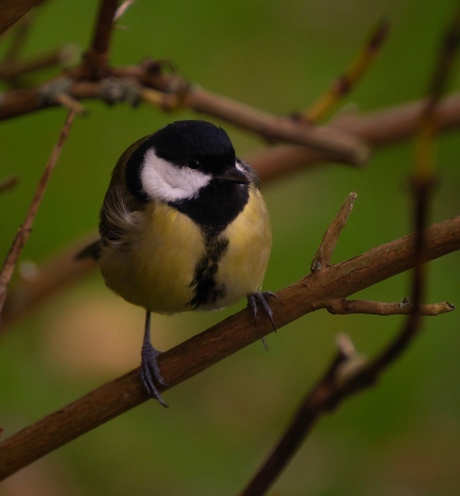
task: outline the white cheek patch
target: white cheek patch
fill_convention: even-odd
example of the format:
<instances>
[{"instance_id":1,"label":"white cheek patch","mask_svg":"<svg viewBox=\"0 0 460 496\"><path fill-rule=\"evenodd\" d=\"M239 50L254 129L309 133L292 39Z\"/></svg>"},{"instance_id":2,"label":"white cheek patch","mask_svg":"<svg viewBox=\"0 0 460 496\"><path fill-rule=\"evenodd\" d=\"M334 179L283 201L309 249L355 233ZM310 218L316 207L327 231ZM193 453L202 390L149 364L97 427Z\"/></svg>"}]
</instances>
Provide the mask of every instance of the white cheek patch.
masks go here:
<instances>
[{"instance_id":1,"label":"white cheek patch","mask_svg":"<svg viewBox=\"0 0 460 496\"><path fill-rule=\"evenodd\" d=\"M187 167L178 167L159 157L155 153L153 149L149 149L144 157L144 165L141 171L141 180L144 191L152 198L160 199L169 202L176 202L182 200L196 198L202 188L209 184L211 180L211 176Z\"/></svg>"}]
</instances>

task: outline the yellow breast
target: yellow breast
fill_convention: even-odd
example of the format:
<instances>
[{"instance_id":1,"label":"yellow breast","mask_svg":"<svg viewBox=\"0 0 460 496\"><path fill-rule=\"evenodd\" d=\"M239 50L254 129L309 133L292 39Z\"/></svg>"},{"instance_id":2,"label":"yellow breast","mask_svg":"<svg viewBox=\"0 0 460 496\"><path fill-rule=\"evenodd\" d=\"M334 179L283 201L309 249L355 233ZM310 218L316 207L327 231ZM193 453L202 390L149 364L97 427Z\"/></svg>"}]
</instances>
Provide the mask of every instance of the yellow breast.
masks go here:
<instances>
[{"instance_id":1,"label":"yellow breast","mask_svg":"<svg viewBox=\"0 0 460 496\"><path fill-rule=\"evenodd\" d=\"M115 243L102 249L99 265L107 286L130 302L157 313L174 313L192 309L191 302L194 296L193 282L196 275L197 265L206 257L205 236L199 227L187 216L165 204L152 204L143 212L138 231L122 243ZM260 289L268 262L271 245L271 232L269 219L265 205L258 189L251 185L251 193L247 204L235 220L219 235L219 239L229 239L225 249L217 263L217 269L214 276L216 285L224 289L222 295L215 301L201 305L196 309L207 310L222 308L232 304Z\"/></svg>"},{"instance_id":2,"label":"yellow breast","mask_svg":"<svg viewBox=\"0 0 460 496\"><path fill-rule=\"evenodd\" d=\"M201 231L187 216L164 204L148 205L137 234L127 243L110 246L103 250L99 263L102 274L108 286L128 301L157 313L172 313L188 310L188 304L194 294L190 284L193 278L196 262L205 254Z\"/></svg>"}]
</instances>

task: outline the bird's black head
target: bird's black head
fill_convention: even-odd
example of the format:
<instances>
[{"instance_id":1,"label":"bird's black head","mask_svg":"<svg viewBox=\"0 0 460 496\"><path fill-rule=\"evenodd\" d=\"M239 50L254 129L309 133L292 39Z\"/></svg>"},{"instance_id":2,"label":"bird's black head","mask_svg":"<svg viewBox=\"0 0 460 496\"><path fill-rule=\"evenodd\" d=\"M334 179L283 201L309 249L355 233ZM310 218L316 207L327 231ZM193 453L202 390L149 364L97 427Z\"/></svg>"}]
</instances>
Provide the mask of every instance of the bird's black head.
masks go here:
<instances>
[{"instance_id":1,"label":"bird's black head","mask_svg":"<svg viewBox=\"0 0 460 496\"><path fill-rule=\"evenodd\" d=\"M223 170L235 164L235 151L229 137L223 129L211 123L199 120L186 120L175 122L166 126L153 134L149 140L149 145L155 148L157 156L166 160L180 167L184 166L199 170L205 173L217 175Z\"/></svg>"},{"instance_id":2,"label":"bird's black head","mask_svg":"<svg viewBox=\"0 0 460 496\"><path fill-rule=\"evenodd\" d=\"M197 223L217 233L230 223L244 207L248 199L248 185L253 179L252 173L248 167L236 159L233 146L226 132L221 128L205 121L193 120L184 120L170 124L144 139L128 158L125 172L127 185L130 191L143 202L156 201L166 202L191 218Z\"/></svg>"}]
</instances>

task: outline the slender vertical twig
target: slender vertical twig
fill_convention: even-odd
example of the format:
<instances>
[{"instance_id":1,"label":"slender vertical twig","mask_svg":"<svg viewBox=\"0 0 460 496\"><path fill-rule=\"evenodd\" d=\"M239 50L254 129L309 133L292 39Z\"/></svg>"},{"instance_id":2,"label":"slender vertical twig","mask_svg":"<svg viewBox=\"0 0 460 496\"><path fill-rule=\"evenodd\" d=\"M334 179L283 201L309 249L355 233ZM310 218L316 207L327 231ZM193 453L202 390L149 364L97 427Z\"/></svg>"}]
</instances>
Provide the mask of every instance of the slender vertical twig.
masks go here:
<instances>
[{"instance_id":1,"label":"slender vertical twig","mask_svg":"<svg viewBox=\"0 0 460 496\"><path fill-rule=\"evenodd\" d=\"M3 265L0 275L0 316L2 311L7 291L8 286L18 259L20 253L29 236L45 190L51 174L54 169L70 130L75 114L71 111L67 116L64 124L62 128L57 142L41 177L25 219L14 239Z\"/></svg>"},{"instance_id":2,"label":"slender vertical twig","mask_svg":"<svg viewBox=\"0 0 460 496\"><path fill-rule=\"evenodd\" d=\"M110 47L111 36L113 31L113 24L118 6L118 0L101 0L100 2L98 14L92 40L91 45L85 55L85 59L83 67L85 77L96 80L104 77L107 68L107 64Z\"/></svg>"}]
</instances>

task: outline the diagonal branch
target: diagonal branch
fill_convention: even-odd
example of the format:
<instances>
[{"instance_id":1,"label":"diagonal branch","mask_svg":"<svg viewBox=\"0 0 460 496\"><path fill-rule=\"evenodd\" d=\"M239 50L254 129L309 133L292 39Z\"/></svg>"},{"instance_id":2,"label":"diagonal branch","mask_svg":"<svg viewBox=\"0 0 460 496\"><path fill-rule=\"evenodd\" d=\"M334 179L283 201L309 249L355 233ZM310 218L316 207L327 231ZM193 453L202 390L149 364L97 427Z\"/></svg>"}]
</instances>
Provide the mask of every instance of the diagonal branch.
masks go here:
<instances>
[{"instance_id":1,"label":"diagonal branch","mask_svg":"<svg viewBox=\"0 0 460 496\"><path fill-rule=\"evenodd\" d=\"M343 130L349 134L357 137L375 148L401 142L411 137L417 132L420 121L420 116L426 104L426 99L362 114L352 113L338 115L328 124L332 127ZM247 158L249 163L257 164L258 170L263 171L264 178L276 179L290 175L298 171L327 160L325 154L317 150L291 145L282 145L274 148L266 149L254 153ZM442 99L435 111L438 130L445 131L455 129L460 126L460 94L458 92Z\"/></svg>"},{"instance_id":2,"label":"diagonal branch","mask_svg":"<svg viewBox=\"0 0 460 496\"><path fill-rule=\"evenodd\" d=\"M136 369L62 408L5 440L0 446L0 480L8 476L41 457L102 424L147 400L146 394L139 378L139 371ZM330 266L315 274L311 274L300 281L280 291L272 303L279 329L306 314L330 306L333 302L402 272L414 266L413 245L415 235L409 235L392 242L376 247L361 255L342 263ZM272 332L271 323L264 318L254 322L248 310L243 310L161 355L159 361L163 376L169 385L175 386ZM460 216L426 228L426 260L431 260L460 249Z\"/></svg>"},{"instance_id":3,"label":"diagonal branch","mask_svg":"<svg viewBox=\"0 0 460 496\"><path fill-rule=\"evenodd\" d=\"M0 7L0 34L4 32L13 25L17 22L32 9L37 6L44 2L44 0L4 0Z\"/></svg>"},{"instance_id":4,"label":"diagonal branch","mask_svg":"<svg viewBox=\"0 0 460 496\"><path fill-rule=\"evenodd\" d=\"M385 19L381 19L372 31L367 42L355 58L346 69L344 73L340 75L328 89L322 94L302 113L298 115L298 118L311 122L317 122L333 109L342 98L349 94L352 89L366 73L382 46L387 37L389 30L389 22Z\"/></svg>"},{"instance_id":5,"label":"diagonal branch","mask_svg":"<svg viewBox=\"0 0 460 496\"><path fill-rule=\"evenodd\" d=\"M341 161L357 165L365 163L369 157L369 149L362 141L350 135L345 131L335 129L329 126L314 126L303 123L281 116L274 115L211 92L198 87L192 86L185 94L182 105L197 111L217 118L226 120L234 125L262 136L270 142L277 141L293 143L299 145L304 145L321 151L326 154L327 159L333 161Z\"/></svg>"},{"instance_id":6,"label":"diagonal branch","mask_svg":"<svg viewBox=\"0 0 460 496\"><path fill-rule=\"evenodd\" d=\"M162 99L180 99L175 108L189 108L197 112L219 118L259 135L267 140L286 142L310 147L322 151L329 160L336 160L357 165L365 163L369 156L369 149L362 141L344 131L326 126L318 127L295 121L288 117L278 116L189 84L178 76L158 73L158 64L152 68L153 62L140 66L112 69L112 77L102 78L96 81L81 80L85 75L85 69L81 67L69 72L72 77L53 79L35 88L23 90L11 90L5 93L0 103L0 120L49 107L58 106L62 103L56 100L55 95L64 92L74 100L99 99L112 104L118 101L128 101L136 102L145 92L145 88L156 88L160 98L155 101L157 106L163 107Z\"/></svg>"}]
</instances>

